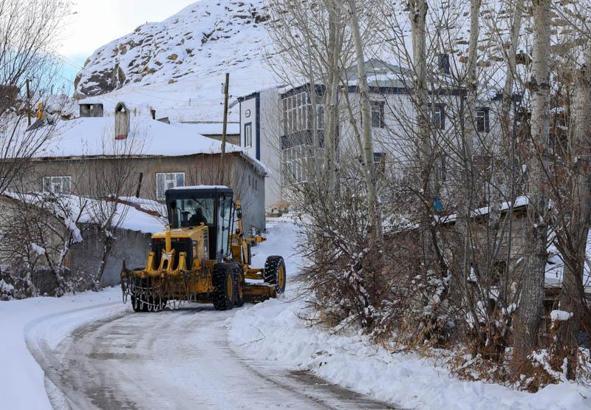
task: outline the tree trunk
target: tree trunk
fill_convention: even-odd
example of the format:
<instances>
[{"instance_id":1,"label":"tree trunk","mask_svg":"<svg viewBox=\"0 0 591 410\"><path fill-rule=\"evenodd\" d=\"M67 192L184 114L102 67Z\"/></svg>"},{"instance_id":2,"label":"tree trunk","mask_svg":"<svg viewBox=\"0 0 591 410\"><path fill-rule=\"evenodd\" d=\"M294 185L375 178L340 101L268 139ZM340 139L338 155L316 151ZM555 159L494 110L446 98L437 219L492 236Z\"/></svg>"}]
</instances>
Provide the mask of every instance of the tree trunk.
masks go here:
<instances>
[{"instance_id":1,"label":"tree trunk","mask_svg":"<svg viewBox=\"0 0 591 410\"><path fill-rule=\"evenodd\" d=\"M369 215L370 245L374 246L380 243L382 234L381 219L378 205L376 183L372 129L371 106L369 95L369 90L365 66L365 59L357 12L356 0L349 0L351 25L357 61L358 87L362 114L363 140L364 171L368 195L367 196L367 202Z\"/></svg>"},{"instance_id":2,"label":"tree trunk","mask_svg":"<svg viewBox=\"0 0 591 410\"><path fill-rule=\"evenodd\" d=\"M458 293L459 289L463 288L471 269L472 251L472 245L470 227L470 222L472 211L475 207L474 201L475 189L473 162L473 144L477 136L475 122L476 118L478 82L477 59L478 43L480 30L479 23L481 0L471 0L470 15L470 31L466 79L467 87L467 93L466 104L464 108L464 121L462 147L462 189L463 195L461 213L458 219L458 230L463 242L458 259L461 264L459 272L455 272L454 277L455 287L453 283L451 289L454 294Z\"/></svg>"},{"instance_id":3,"label":"tree trunk","mask_svg":"<svg viewBox=\"0 0 591 410\"><path fill-rule=\"evenodd\" d=\"M415 105L417 109L419 140L419 159L421 166L422 182L425 188L425 197L431 202L433 193L432 180L430 175L432 154L431 139L431 130L429 118L427 79L426 36L426 17L428 9L428 5L426 0L410 0L409 4L412 29L413 63L416 78L414 86L415 100Z\"/></svg>"},{"instance_id":4,"label":"tree trunk","mask_svg":"<svg viewBox=\"0 0 591 410\"><path fill-rule=\"evenodd\" d=\"M342 21L338 5L331 1L327 1L327 6L329 14L329 40L328 71L327 75L328 83L325 98L325 127L324 136L325 160L328 184L328 191L330 195L336 195L338 191L337 173L337 158L339 125L338 122L338 90L340 78L340 62L339 60L341 48L340 32L339 28Z\"/></svg>"},{"instance_id":5,"label":"tree trunk","mask_svg":"<svg viewBox=\"0 0 591 410\"><path fill-rule=\"evenodd\" d=\"M422 219L423 226L421 230L423 252L426 256L425 264L429 264L430 249L437 248L437 244L432 242L436 240L436 236L433 231L432 219L432 205L434 198L434 190L432 174L432 158L431 131L428 102L426 44L426 20L428 5L426 0L409 0L409 17L411 24L411 31L413 55L413 67L415 76L413 86L415 111L416 109L418 131L417 152L417 159L420 166L420 186L424 203Z\"/></svg>"},{"instance_id":6,"label":"tree trunk","mask_svg":"<svg viewBox=\"0 0 591 410\"><path fill-rule=\"evenodd\" d=\"M512 98L515 78L517 74L516 71L516 55L519 44L524 3L524 0L515 0L513 20L511 28L511 38L506 58L507 60L507 65L500 116L499 114L504 147L510 147L512 137L511 114L511 110L513 102Z\"/></svg>"},{"instance_id":7,"label":"tree trunk","mask_svg":"<svg viewBox=\"0 0 591 410\"><path fill-rule=\"evenodd\" d=\"M532 95L531 130L531 155L527 164L528 174L528 196L529 200L528 215L530 222L528 237L529 248L525 260L525 267L520 285L521 295L514 326L514 345L513 368L514 376L518 377L528 357L538 346L538 339L543 312L545 269L547 258L547 227L544 219L548 202L544 190L545 180L544 161L549 135L549 71L547 58L550 54L550 27L551 23L550 12L551 0L533 0L534 44L532 77L529 85Z\"/></svg>"},{"instance_id":8,"label":"tree trunk","mask_svg":"<svg viewBox=\"0 0 591 410\"><path fill-rule=\"evenodd\" d=\"M571 149L571 154L576 172L572 186L571 200L573 209L570 218L570 223L567 242L562 248L566 250L562 289L560 299L560 309L573 314L572 318L559 324L555 355L556 363L562 365L565 358L568 364L567 377L572 380L576 378L578 345L577 337L582 317L585 313L583 296L584 294L583 280L586 252L586 246L589 230L591 193L588 179L591 174L590 160L591 110L591 46L586 51L586 60L577 78L574 99L574 116Z\"/></svg>"}]
</instances>

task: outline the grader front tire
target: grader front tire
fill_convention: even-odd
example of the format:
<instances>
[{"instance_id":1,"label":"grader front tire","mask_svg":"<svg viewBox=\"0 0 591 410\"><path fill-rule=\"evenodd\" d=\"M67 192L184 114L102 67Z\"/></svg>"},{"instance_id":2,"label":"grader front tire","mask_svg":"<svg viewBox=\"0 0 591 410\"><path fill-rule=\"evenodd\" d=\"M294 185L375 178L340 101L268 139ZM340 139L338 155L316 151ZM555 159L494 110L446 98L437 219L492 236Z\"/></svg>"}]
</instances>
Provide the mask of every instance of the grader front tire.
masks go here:
<instances>
[{"instance_id":1,"label":"grader front tire","mask_svg":"<svg viewBox=\"0 0 591 410\"><path fill-rule=\"evenodd\" d=\"M232 309L234 302L236 285L235 284L234 275L230 266L223 264L219 264L214 267L213 278L214 291L213 300L213 305L216 310L227 310Z\"/></svg>"}]
</instances>

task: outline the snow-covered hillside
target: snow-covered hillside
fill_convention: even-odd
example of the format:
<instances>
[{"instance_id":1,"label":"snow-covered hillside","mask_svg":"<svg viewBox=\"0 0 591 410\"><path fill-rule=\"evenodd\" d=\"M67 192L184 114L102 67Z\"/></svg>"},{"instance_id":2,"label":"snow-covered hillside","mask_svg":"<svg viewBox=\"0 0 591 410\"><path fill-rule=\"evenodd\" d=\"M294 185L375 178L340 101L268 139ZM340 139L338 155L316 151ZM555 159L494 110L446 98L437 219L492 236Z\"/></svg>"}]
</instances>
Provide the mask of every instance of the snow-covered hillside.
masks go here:
<instances>
[{"instance_id":1,"label":"snow-covered hillside","mask_svg":"<svg viewBox=\"0 0 591 410\"><path fill-rule=\"evenodd\" d=\"M271 53L271 42L266 28L270 18L264 0L201 0L160 23L148 23L138 27L135 31L104 46L95 51L76 78L76 95L80 97L100 96L101 100L122 100L133 105L150 105L157 109L157 116L167 116L174 120L213 121L222 119L222 105L221 84L226 72L230 73L230 91L235 98L276 84L266 61L266 56Z\"/></svg>"}]
</instances>

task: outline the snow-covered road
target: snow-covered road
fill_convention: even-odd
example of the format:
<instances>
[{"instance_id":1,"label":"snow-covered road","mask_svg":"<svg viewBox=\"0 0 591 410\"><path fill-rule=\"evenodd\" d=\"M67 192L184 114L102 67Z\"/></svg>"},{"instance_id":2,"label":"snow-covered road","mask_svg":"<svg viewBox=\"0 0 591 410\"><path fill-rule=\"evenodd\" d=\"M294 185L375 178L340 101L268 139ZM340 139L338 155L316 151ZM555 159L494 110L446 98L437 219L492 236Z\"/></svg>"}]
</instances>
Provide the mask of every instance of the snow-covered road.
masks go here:
<instances>
[{"instance_id":1,"label":"snow-covered road","mask_svg":"<svg viewBox=\"0 0 591 410\"><path fill-rule=\"evenodd\" d=\"M230 336L233 317L241 310L215 311L211 305L189 304L179 310L154 313L134 313L129 305L125 306L119 302L119 289L110 289L97 295L93 303L82 303L86 296L71 297L76 301L68 306L62 300L42 298L37 303L62 306L44 314L41 306L30 307L31 301L11 302L8 307L16 308L18 303L23 304L21 312L31 312L23 329L27 347L44 372L44 382L51 406L58 409L252 409L275 408L306 409L376 409L393 408L388 405L326 382L306 370L293 370L266 358L264 354L244 356L241 352L240 342ZM297 241L294 225L289 220L270 225L269 241L255 248L254 264L262 265L268 255L277 254L285 256L291 282L298 269L299 261L293 249ZM25 399L20 408L26 408L34 401Z\"/></svg>"},{"instance_id":2,"label":"snow-covered road","mask_svg":"<svg viewBox=\"0 0 591 410\"><path fill-rule=\"evenodd\" d=\"M367 399L362 396L323 382L306 372L292 372L263 361L246 360L237 353L227 337L226 321L234 312L219 312L206 305L191 305L177 311L166 311L155 314L124 312L79 328L54 348L47 343L31 342L29 347L45 371L50 399L54 408L88 409L92 408L109 409L251 409L274 408L307 409L385 409L387 405ZM51 326L51 321L67 320L68 312L43 322L43 327Z\"/></svg>"}]
</instances>

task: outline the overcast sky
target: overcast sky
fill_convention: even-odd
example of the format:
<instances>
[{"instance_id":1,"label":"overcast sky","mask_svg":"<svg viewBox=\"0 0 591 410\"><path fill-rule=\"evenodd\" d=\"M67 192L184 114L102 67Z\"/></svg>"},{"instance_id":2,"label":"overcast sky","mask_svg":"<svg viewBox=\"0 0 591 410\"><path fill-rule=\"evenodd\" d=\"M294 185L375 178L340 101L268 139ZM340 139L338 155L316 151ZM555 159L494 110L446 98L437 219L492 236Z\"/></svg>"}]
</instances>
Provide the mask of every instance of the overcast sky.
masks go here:
<instances>
[{"instance_id":1,"label":"overcast sky","mask_svg":"<svg viewBox=\"0 0 591 410\"><path fill-rule=\"evenodd\" d=\"M75 14L68 18L64 27L59 52L65 59L64 77L73 79L75 74L82 65L87 57L97 48L119 37L132 31L141 24L148 22L160 21L171 16L197 0L73 0L73 10Z\"/></svg>"}]
</instances>

